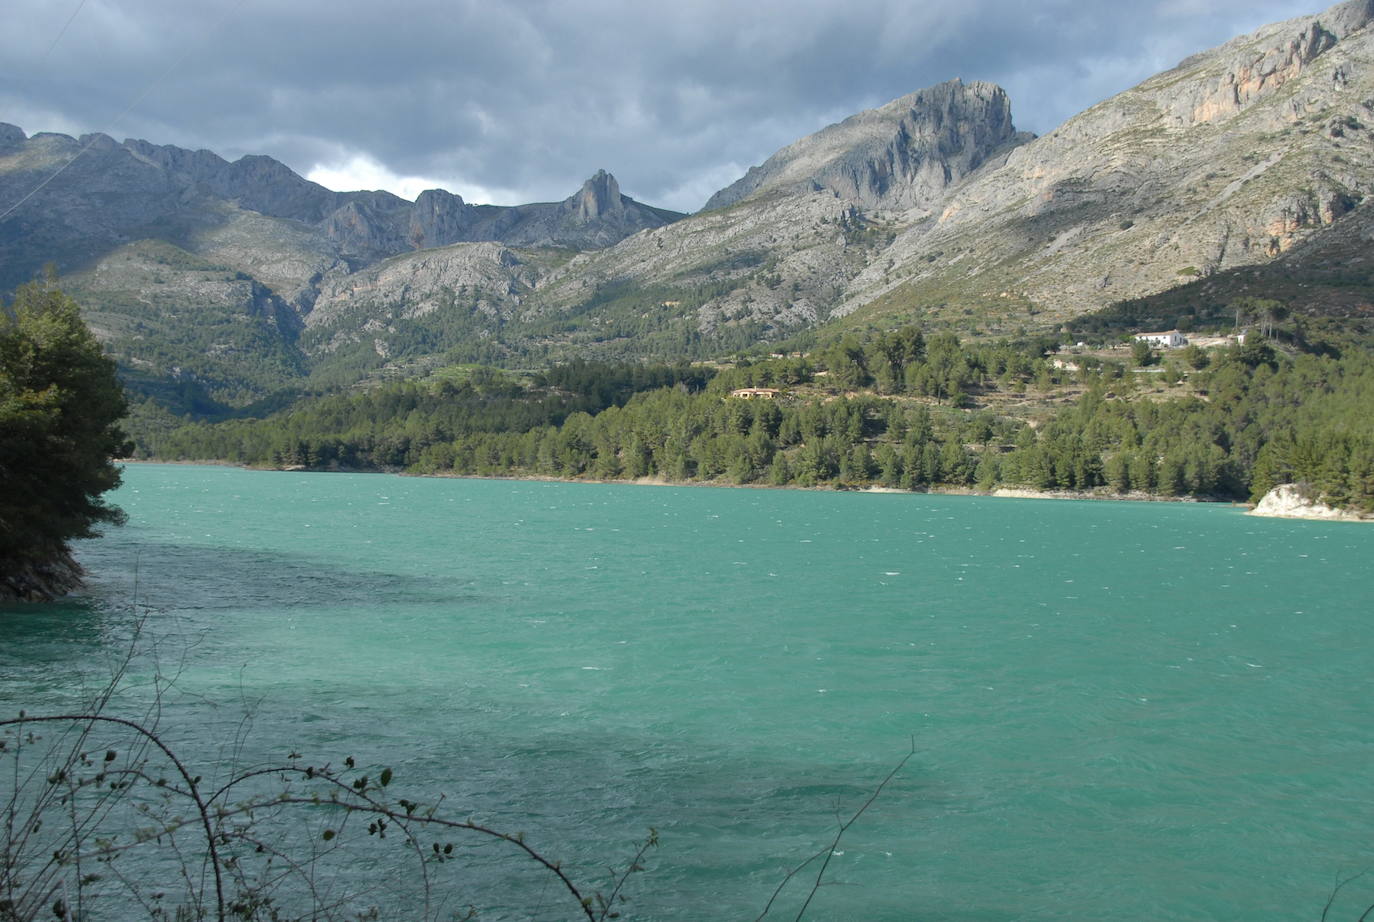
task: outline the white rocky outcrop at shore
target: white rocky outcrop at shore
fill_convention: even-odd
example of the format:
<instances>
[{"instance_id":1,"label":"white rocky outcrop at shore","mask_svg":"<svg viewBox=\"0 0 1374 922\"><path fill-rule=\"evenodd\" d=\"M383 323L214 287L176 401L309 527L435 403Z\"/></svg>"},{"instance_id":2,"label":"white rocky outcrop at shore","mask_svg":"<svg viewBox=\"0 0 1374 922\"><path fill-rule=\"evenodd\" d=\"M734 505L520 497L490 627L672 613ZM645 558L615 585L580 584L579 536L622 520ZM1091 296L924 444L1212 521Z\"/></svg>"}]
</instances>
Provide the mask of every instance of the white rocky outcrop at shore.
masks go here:
<instances>
[{"instance_id":1,"label":"white rocky outcrop at shore","mask_svg":"<svg viewBox=\"0 0 1374 922\"><path fill-rule=\"evenodd\" d=\"M1371 517L1354 511L1338 509L1313 499L1297 484L1281 484L1270 490L1249 514L1254 516L1340 521L1374 521Z\"/></svg>"}]
</instances>

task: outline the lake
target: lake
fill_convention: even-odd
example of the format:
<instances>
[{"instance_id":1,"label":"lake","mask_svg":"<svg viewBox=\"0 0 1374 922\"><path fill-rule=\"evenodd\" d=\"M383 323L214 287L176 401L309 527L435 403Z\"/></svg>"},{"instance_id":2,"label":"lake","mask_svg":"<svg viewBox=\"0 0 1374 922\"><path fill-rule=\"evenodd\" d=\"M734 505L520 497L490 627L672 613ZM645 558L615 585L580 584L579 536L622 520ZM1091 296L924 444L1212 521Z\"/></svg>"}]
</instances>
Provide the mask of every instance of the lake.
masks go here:
<instances>
[{"instance_id":1,"label":"lake","mask_svg":"<svg viewBox=\"0 0 1374 922\"><path fill-rule=\"evenodd\" d=\"M112 709L144 714L155 673L175 680L161 696L165 736L206 774L287 757L393 767L399 788L532 841L580 881L604 888L607 865L624 865L652 826L661 840L626 886L625 918L655 920L756 919L789 869L821 851L904 755L915 754L837 845L806 918L882 920L1247 919L1318 918L1336 880L1374 865L1374 709L1371 682L1374 529L1358 525L1257 519L1226 506L414 478L249 471L219 467L131 465L115 498L130 522L78 547L91 578L83 597L40 609L0 609L0 709L38 713L72 707L107 677L139 613L147 613L143 646ZM484 845L462 864L458 900L492 918L572 918L569 905L540 875L511 876L509 848ZM1355 919L1374 898L1374 875L1343 890L1330 918ZM793 881L769 918L794 918L811 879Z\"/></svg>"}]
</instances>

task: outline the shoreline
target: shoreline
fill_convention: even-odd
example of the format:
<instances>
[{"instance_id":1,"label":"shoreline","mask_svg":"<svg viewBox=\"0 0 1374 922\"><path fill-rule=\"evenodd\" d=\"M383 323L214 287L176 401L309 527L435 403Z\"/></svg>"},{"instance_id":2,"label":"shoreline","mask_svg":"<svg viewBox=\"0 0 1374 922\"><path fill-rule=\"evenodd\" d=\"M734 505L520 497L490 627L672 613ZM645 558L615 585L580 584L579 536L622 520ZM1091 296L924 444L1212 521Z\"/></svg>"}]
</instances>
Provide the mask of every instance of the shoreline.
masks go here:
<instances>
[{"instance_id":1,"label":"shoreline","mask_svg":"<svg viewBox=\"0 0 1374 922\"><path fill-rule=\"evenodd\" d=\"M220 460L115 459L116 464L218 466L257 471L303 473L387 474L405 477L583 484L620 485L659 487L709 487L721 489L744 489L911 495L940 495L1030 499L1223 504L1253 509L1253 504L1215 497L1171 496L1133 491L1123 494L1102 491L1040 490L1024 487L1004 486L988 491L971 487L937 486L911 490L879 485L855 486L822 485L814 486L776 485L759 482L742 484L706 481L674 481L657 475L634 478L559 477L529 474L466 474L445 472L417 473L402 469L388 470L366 469L313 469L298 465L282 467L261 466Z\"/></svg>"},{"instance_id":2,"label":"shoreline","mask_svg":"<svg viewBox=\"0 0 1374 922\"><path fill-rule=\"evenodd\" d=\"M1286 504L1282 511L1273 511L1264 500L1257 504L1217 497L1171 496L1141 492L1113 493L1104 488L1093 490L1041 490L1025 487L1003 486L983 491L972 487L938 486L912 490L878 485L856 486L831 485L809 486L781 486L764 483L737 484L702 481L673 481L658 475L631 479L573 478L533 475L466 474L450 473L415 473L400 469L395 470L311 469L303 466L267 467L217 460L198 460L116 459L117 464L207 465L229 467L246 470L309 473L391 474L397 476L443 479L461 479L664 487L697 487L881 494L970 496L1013 499L1212 504L1244 509L1247 516L1309 521L1373 523L1374 515L1316 505Z\"/></svg>"},{"instance_id":3,"label":"shoreline","mask_svg":"<svg viewBox=\"0 0 1374 922\"><path fill-rule=\"evenodd\" d=\"M1221 497L1169 496L1138 491L1114 493L1105 488L1090 490L1040 490L1026 487L1002 486L990 490L953 486L936 486L913 490L878 485L854 486L840 485L782 486L765 483L738 484L703 481L673 481L658 475L630 479L572 478L536 475L463 474L442 472L415 473L400 469L395 470L311 469L303 466L267 467L217 460L199 460L115 459L118 464L208 465L230 467L246 470L310 473L390 474L396 476L449 479L501 480L519 482L575 483L664 487L693 487L885 494L973 496L1016 499L1167 503L1198 503L1229 506L1246 510L1245 514L1258 517L1310 521L1372 523L1374 515L1292 500L1285 494L1293 485L1281 485L1258 503L1242 502ZM1284 501L1279 508L1272 497L1284 493Z\"/></svg>"}]
</instances>

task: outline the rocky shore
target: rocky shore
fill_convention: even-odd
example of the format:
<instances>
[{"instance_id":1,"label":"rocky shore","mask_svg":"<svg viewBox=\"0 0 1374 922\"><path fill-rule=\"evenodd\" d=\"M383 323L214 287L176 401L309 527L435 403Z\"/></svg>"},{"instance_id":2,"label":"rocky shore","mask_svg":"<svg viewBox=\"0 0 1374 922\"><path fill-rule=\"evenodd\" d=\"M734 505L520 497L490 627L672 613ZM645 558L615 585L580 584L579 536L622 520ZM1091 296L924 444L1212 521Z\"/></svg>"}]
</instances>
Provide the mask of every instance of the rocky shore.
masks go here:
<instances>
[{"instance_id":1,"label":"rocky shore","mask_svg":"<svg viewBox=\"0 0 1374 922\"><path fill-rule=\"evenodd\" d=\"M31 560L12 560L0 561L0 604L19 602L50 602L68 594L82 585L83 569L72 557L69 551L64 548L40 562Z\"/></svg>"}]
</instances>

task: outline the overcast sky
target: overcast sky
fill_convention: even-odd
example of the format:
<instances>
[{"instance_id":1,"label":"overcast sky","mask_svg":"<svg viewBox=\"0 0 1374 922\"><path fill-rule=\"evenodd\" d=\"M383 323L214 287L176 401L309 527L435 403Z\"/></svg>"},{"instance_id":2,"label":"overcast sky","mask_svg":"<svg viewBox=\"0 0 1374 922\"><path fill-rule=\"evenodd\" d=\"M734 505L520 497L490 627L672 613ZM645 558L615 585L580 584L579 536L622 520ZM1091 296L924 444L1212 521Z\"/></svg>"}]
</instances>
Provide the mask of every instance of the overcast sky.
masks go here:
<instances>
[{"instance_id":1,"label":"overcast sky","mask_svg":"<svg viewBox=\"0 0 1374 922\"><path fill-rule=\"evenodd\" d=\"M511 204L564 199L600 167L614 173L625 193L651 204L688 211L787 143L848 115L949 78L996 81L1008 90L1017 127L1043 134L1071 115L1192 54L1271 21L1319 11L1326 4L1293 0L660 0L390 0L365 4L343 0L6 0L5 28L0 33L0 117L25 131L95 132L212 150L228 158L263 152L333 189L386 188L410 198L426 187L444 187L475 203Z\"/></svg>"}]
</instances>

